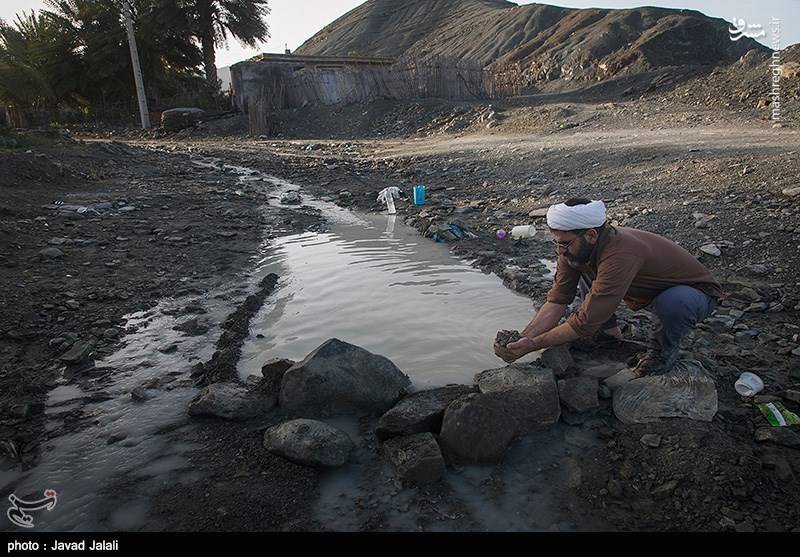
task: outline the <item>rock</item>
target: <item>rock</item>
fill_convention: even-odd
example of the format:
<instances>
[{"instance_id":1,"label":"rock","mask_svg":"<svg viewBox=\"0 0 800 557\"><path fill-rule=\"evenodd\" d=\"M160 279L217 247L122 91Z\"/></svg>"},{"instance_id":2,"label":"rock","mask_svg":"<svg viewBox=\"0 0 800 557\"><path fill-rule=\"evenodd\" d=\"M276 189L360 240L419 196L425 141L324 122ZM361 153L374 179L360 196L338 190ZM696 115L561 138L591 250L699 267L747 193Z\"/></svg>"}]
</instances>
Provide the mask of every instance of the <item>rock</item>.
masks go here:
<instances>
[{"instance_id":1,"label":"rock","mask_svg":"<svg viewBox=\"0 0 800 557\"><path fill-rule=\"evenodd\" d=\"M440 443L445 457L450 463L461 464L496 462L501 459L506 449L513 439L517 428L517 419L508 409L506 400L501 393L492 393L488 394L476 393L464 396L452 402L445 412L440 437Z\"/></svg>"},{"instance_id":2,"label":"rock","mask_svg":"<svg viewBox=\"0 0 800 557\"><path fill-rule=\"evenodd\" d=\"M795 449L800 449L800 435L787 427L776 427L769 426L757 428L755 432L754 437L757 442L765 442L769 441L780 445Z\"/></svg>"},{"instance_id":3,"label":"rock","mask_svg":"<svg viewBox=\"0 0 800 557\"><path fill-rule=\"evenodd\" d=\"M70 365L76 365L84 363L88 361L93 349L93 345L89 342L76 342L69 351L62 355L59 359L63 362Z\"/></svg>"},{"instance_id":4,"label":"rock","mask_svg":"<svg viewBox=\"0 0 800 557\"><path fill-rule=\"evenodd\" d=\"M129 433L120 431L112 433L107 439L106 443L110 445L123 440L127 438Z\"/></svg>"},{"instance_id":5,"label":"rock","mask_svg":"<svg viewBox=\"0 0 800 557\"><path fill-rule=\"evenodd\" d=\"M413 483L423 483L434 482L440 479L445 473L445 463L439 447L433 435L426 432L403 437L398 437L391 439L384 444L384 453L401 481Z\"/></svg>"},{"instance_id":6,"label":"rock","mask_svg":"<svg viewBox=\"0 0 800 557\"><path fill-rule=\"evenodd\" d=\"M146 391L146 387L140 386L133 389L130 393L131 399L136 402L143 402L149 398Z\"/></svg>"},{"instance_id":7,"label":"rock","mask_svg":"<svg viewBox=\"0 0 800 557\"><path fill-rule=\"evenodd\" d=\"M347 413L385 413L401 397L411 382L390 360L382 356L373 354L361 348L336 339L330 339L312 352L303 360L286 371L281 382L280 405L290 410L313 415L328 415Z\"/></svg>"},{"instance_id":8,"label":"rock","mask_svg":"<svg viewBox=\"0 0 800 557\"><path fill-rule=\"evenodd\" d=\"M641 437L640 442L644 445L653 448L658 448L661 444L661 435L655 434L646 434Z\"/></svg>"},{"instance_id":9,"label":"rock","mask_svg":"<svg viewBox=\"0 0 800 557\"><path fill-rule=\"evenodd\" d=\"M302 465L311 466L337 467L346 463L353 448L353 443L347 434L329 425L319 421L306 419L296 419L281 424L268 429L264 435L263 445L270 452Z\"/></svg>"},{"instance_id":10,"label":"rock","mask_svg":"<svg viewBox=\"0 0 800 557\"><path fill-rule=\"evenodd\" d=\"M765 454L760 458L763 468L770 470L774 470L775 474L779 480L786 482L792 481L794 478L793 470L789 462L782 456L778 454Z\"/></svg>"},{"instance_id":11,"label":"rock","mask_svg":"<svg viewBox=\"0 0 800 557\"><path fill-rule=\"evenodd\" d=\"M205 388L189 403L189 416L199 416L216 417L228 420L246 420L270 411L275 405L275 398L262 397L250 392L245 386L233 383L214 383Z\"/></svg>"},{"instance_id":12,"label":"rock","mask_svg":"<svg viewBox=\"0 0 800 557\"><path fill-rule=\"evenodd\" d=\"M789 389L785 391L784 396L785 399L800 404L800 391L796 390Z\"/></svg>"},{"instance_id":13,"label":"rock","mask_svg":"<svg viewBox=\"0 0 800 557\"><path fill-rule=\"evenodd\" d=\"M663 375L649 376L632 380L616 388L613 394L613 410L618 419L627 424L652 422L662 418L679 417L702 421L711 421L718 408L718 399L715 384L700 363L692 360L680 360L675 365L673 370Z\"/></svg>"},{"instance_id":14,"label":"rock","mask_svg":"<svg viewBox=\"0 0 800 557\"><path fill-rule=\"evenodd\" d=\"M752 264L744 266L741 270L747 273L758 276L767 276L772 272L771 268L765 265L761 264Z\"/></svg>"},{"instance_id":15,"label":"rock","mask_svg":"<svg viewBox=\"0 0 800 557\"><path fill-rule=\"evenodd\" d=\"M178 131L193 126L201 121L206 114L204 110L197 108L174 108L162 112L161 124L162 128L172 131Z\"/></svg>"},{"instance_id":16,"label":"rock","mask_svg":"<svg viewBox=\"0 0 800 557\"><path fill-rule=\"evenodd\" d=\"M582 483L582 471L576 459L572 458L567 458L564 462L565 471L567 480L567 486L571 489L578 489Z\"/></svg>"},{"instance_id":17,"label":"rock","mask_svg":"<svg viewBox=\"0 0 800 557\"><path fill-rule=\"evenodd\" d=\"M53 247L49 247L41 250L37 253L43 258L52 259L56 259L60 258L64 256L64 252L57 248Z\"/></svg>"},{"instance_id":18,"label":"rock","mask_svg":"<svg viewBox=\"0 0 800 557\"><path fill-rule=\"evenodd\" d=\"M281 384L284 373L296 363L292 360L276 358L268 361L263 365L261 370L262 378L257 381L254 390L259 396L265 399L265 403L271 407L275 407L278 403Z\"/></svg>"},{"instance_id":19,"label":"rock","mask_svg":"<svg viewBox=\"0 0 800 557\"><path fill-rule=\"evenodd\" d=\"M475 391L471 387L463 385L454 385L441 388L414 393L403 399L380 418L375 431L377 437L382 440L398 436L407 436L418 433L429 432L437 433L440 431L445 410L455 399Z\"/></svg>"},{"instance_id":20,"label":"rock","mask_svg":"<svg viewBox=\"0 0 800 557\"><path fill-rule=\"evenodd\" d=\"M608 481L606 488L611 496L617 498L622 498L624 493L622 484L620 481L612 479Z\"/></svg>"},{"instance_id":21,"label":"rock","mask_svg":"<svg viewBox=\"0 0 800 557\"><path fill-rule=\"evenodd\" d=\"M800 187L794 187L792 188L787 188L782 190L783 195L787 196L788 197L795 197L800 196Z\"/></svg>"},{"instance_id":22,"label":"rock","mask_svg":"<svg viewBox=\"0 0 800 557\"><path fill-rule=\"evenodd\" d=\"M629 368L625 368L610 377L606 378L603 382L604 385L613 391L629 382L638 378L638 376Z\"/></svg>"},{"instance_id":23,"label":"rock","mask_svg":"<svg viewBox=\"0 0 800 557\"><path fill-rule=\"evenodd\" d=\"M567 409L573 412L582 413L599 407L599 401L598 394L599 386L597 378L581 376L572 378L559 380L558 385L559 396L561 401Z\"/></svg>"},{"instance_id":24,"label":"rock","mask_svg":"<svg viewBox=\"0 0 800 557\"><path fill-rule=\"evenodd\" d=\"M208 332L209 328L205 324L201 324L197 318L192 318L192 319L177 325L172 329L177 331L184 332L188 336L200 336Z\"/></svg>"},{"instance_id":25,"label":"rock","mask_svg":"<svg viewBox=\"0 0 800 557\"><path fill-rule=\"evenodd\" d=\"M509 344L519 341L522 338L519 332L515 330L502 330L497 333L495 340L495 344L505 347Z\"/></svg>"},{"instance_id":26,"label":"rock","mask_svg":"<svg viewBox=\"0 0 800 557\"><path fill-rule=\"evenodd\" d=\"M543 351L539 361L546 368L551 369L556 376L561 376L571 367L575 365L574 359L569 351L568 344L550 348Z\"/></svg>"},{"instance_id":27,"label":"rock","mask_svg":"<svg viewBox=\"0 0 800 557\"><path fill-rule=\"evenodd\" d=\"M284 373L296 363L292 360L280 358L275 358L266 362L261 369L262 376L265 378L271 378L278 377L282 379Z\"/></svg>"},{"instance_id":28,"label":"rock","mask_svg":"<svg viewBox=\"0 0 800 557\"><path fill-rule=\"evenodd\" d=\"M280 204L291 205L297 205L301 204L302 200L300 194L296 191L290 191L283 194L280 199Z\"/></svg>"},{"instance_id":29,"label":"rock","mask_svg":"<svg viewBox=\"0 0 800 557\"><path fill-rule=\"evenodd\" d=\"M48 240L48 244L50 245L57 246L65 244L68 240L67 238L55 237Z\"/></svg>"},{"instance_id":30,"label":"rock","mask_svg":"<svg viewBox=\"0 0 800 557\"><path fill-rule=\"evenodd\" d=\"M672 480L655 488L650 494L656 499L662 499L666 498L671 497L673 493L677 487L677 481Z\"/></svg>"},{"instance_id":31,"label":"rock","mask_svg":"<svg viewBox=\"0 0 800 557\"><path fill-rule=\"evenodd\" d=\"M109 339L115 339L121 337L121 331L117 328L112 327L104 330L102 334L103 337Z\"/></svg>"},{"instance_id":32,"label":"rock","mask_svg":"<svg viewBox=\"0 0 800 557\"><path fill-rule=\"evenodd\" d=\"M699 248L702 253L716 257L721 257L721 251L717 245L713 244L706 244Z\"/></svg>"},{"instance_id":33,"label":"rock","mask_svg":"<svg viewBox=\"0 0 800 557\"><path fill-rule=\"evenodd\" d=\"M476 375L475 381L481 393L496 395L505 402L507 410L517 423L513 436L522 435L548 428L558 421L561 413L557 387L551 370L528 365L512 366L484 371Z\"/></svg>"},{"instance_id":34,"label":"rock","mask_svg":"<svg viewBox=\"0 0 800 557\"><path fill-rule=\"evenodd\" d=\"M529 217L534 218L545 218L549 209L549 207L545 207L541 208L535 209L529 212Z\"/></svg>"}]
</instances>

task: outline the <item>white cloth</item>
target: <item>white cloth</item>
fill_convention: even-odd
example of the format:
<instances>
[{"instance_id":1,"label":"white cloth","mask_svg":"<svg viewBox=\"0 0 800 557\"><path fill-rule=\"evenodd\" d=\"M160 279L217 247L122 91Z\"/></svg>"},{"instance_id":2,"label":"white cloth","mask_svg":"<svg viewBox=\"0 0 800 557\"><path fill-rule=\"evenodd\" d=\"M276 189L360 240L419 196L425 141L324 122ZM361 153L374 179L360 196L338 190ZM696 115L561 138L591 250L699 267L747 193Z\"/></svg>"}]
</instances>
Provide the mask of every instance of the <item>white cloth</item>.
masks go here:
<instances>
[{"instance_id":1,"label":"white cloth","mask_svg":"<svg viewBox=\"0 0 800 557\"><path fill-rule=\"evenodd\" d=\"M567 231L593 228L602 226L606 221L606 207L602 201L592 201L588 204L582 205L578 205L570 207L563 203L551 206L547 213L547 222L550 229L554 230Z\"/></svg>"}]
</instances>

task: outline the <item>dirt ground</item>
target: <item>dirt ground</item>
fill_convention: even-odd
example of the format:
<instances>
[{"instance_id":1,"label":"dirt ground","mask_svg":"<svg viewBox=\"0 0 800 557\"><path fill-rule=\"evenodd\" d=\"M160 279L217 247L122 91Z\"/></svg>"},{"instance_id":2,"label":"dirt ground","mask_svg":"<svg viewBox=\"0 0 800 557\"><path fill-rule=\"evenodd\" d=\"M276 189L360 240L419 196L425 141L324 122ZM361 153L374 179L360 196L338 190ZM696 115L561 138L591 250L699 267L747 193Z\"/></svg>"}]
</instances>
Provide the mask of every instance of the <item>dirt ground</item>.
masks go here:
<instances>
[{"instance_id":1,"label":"dirt ground","mask_svg":"<svg viewBox=\"0 0 800 557\"><path fill-rule=\"evenodd\" d=\"M767 425L752 401L738 396L732 386L741 371L753 371L765 379L766 390L755 402L780 398L789 409L800 413L800 280L800 198L781 193L800 184L800 136L791 121L776 128L759 110L721 110L652 99L615 101L554 96L500 103L388 103L318 112L314 121L283 128L286 135L316 139L252 138L207 130L152 139L131 133L120 142L94 137L78 142L64 139L0 152L0 296L4 314L0 330L0 435L3 467L36 466L41 443L70 429L91 427L92 417L75 410L56 433L44 429L44 402L51 387L114 372L92 368L91 360L115 352L125 340L124 315L149 308L164 297L202 293L237 279L269 238L326 226L312 211L266 206L268 191L242 187L233 174L192 165L189 157L206 156L253 168L300 185L305 193L364 211L380 211L375 194L385 186L427 185L429 202L422 208L401 200L398 212L423 234L433 225L457 221L478 236L451 243L451 252L504 279L507 286L540 301L549 285L533 272L553 250L547 242L499 240L494 232L521 224L543 224L536 211L574 195L604 200L615 223L665 234L699 256L723 284L728 296L717 314L731 317L735 325L706 324L697 329L685 348L708 367L718 386L719 412L711 423L676 420L629 427L616 420L607 400L593 419L559 428L533 442L548 443L554 460L527 471L522 484L508 483L524 461L529 441L521 440L505 462L482 470L477 489L487 508L501 508L513 493L524 492L512 508L532 516L519 522L490 521L463 493L444 483L409 488L391 481L367 420L358 424L365 486L347 525L316 515L324 474L267 454L260 446L262 431L281 416L240 424L201 420L189 434L197 445L191 460L203 479L164 489L155 500L151 528L167 530L332 530L437 530L548 529L797 531L800 526L800 443L796 426L779 439L757 441L757 430ZM648 328L647 315L620 310L629 338L644 339ZM372 129L332 129L357 109L368 114ZM69 365L60 358L83 342L93 354ZM543 484L556 507L537 508ZM641 443L645 433L661 436L657 448ZM707 244L718 246L718 258L699 251ZM470 471L450 470L456 477L469 477ZM0 485L0 496L14 489Z\"/></svg>"}]
</instances>

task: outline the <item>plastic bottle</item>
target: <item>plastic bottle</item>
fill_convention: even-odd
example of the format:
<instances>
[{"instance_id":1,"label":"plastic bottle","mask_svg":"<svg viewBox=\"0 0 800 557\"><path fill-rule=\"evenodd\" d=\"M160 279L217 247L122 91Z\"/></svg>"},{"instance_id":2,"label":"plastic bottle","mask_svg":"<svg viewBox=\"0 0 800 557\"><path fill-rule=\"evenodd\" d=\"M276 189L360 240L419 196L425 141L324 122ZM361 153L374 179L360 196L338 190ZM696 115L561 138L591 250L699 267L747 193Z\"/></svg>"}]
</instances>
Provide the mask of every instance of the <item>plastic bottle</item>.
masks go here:
<instances>
[{"instance_id":1,"label":"plastic bottle","mask_svg":"<svg viewBox=\"0 0 800 557\"><path fill-rule=\"evenodd\" d=\"M534 225L520 225L512 228L511 235L513 239L531 238L536 234L536 229Z\"/></svg>"}]
</instances>

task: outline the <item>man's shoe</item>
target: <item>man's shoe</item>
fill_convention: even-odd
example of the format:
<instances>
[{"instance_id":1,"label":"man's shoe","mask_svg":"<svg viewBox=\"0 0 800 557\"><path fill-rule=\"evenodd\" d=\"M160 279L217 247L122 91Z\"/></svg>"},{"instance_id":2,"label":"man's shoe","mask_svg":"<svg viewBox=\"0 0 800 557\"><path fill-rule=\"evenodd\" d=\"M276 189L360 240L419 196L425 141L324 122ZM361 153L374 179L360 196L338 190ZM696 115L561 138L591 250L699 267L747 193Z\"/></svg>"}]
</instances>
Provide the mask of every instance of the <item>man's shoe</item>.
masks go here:
<instances>
[{"instance_id":1,"label":"man's shoe","mask_svg":"<svg viewBox=\"0 0 800 557\"><path fill-rule=\"evenodd\" d=\"M672 367L659 351L647 351L640 359L636 366L632 369L633 373L640 377L651 375L658 375L668 372Z\"/></svg>"}]
</instances>

